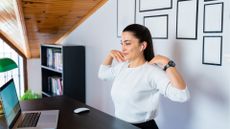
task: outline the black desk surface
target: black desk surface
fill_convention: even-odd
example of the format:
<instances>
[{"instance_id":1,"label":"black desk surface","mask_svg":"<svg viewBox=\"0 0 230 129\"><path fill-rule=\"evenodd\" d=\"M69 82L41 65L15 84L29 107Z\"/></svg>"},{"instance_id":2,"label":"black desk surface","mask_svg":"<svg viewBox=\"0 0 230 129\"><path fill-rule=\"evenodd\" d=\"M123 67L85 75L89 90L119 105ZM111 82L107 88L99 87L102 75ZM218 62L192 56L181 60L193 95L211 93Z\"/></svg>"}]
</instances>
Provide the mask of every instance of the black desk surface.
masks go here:
<instances>
[{"instance_id":1,"label":"black desk surface","mask_svg":"<svg viewBox=\"0 0 230 129\"><path fill-rule=\"evenodd\" d=\"M116 118L107 114L96 109L86 105L80 102L65 96L60 96L58 97L52 97L40 99L36 100L24 101L19 104L21 104L22 110L26 111L31 110L41 110L52 109L56 109L60 110L58 125L58 129L138 129L138 128L130 124ZM86 107L90 109L90 111L85 113L77 114L73 113L73 110L80 107ZM1 120L0 124L0 129L4 129L5 124L2 121L4 120Z\"/></svg>"}]
</instances>

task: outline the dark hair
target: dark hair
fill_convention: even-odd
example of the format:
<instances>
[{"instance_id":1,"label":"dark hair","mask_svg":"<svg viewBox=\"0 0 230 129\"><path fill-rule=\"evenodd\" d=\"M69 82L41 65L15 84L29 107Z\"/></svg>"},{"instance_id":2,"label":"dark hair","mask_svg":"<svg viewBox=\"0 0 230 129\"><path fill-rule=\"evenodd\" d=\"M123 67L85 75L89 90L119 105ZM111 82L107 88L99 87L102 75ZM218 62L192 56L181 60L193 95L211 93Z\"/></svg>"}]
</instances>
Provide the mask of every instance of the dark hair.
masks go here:
<instances>
[{"instance_id":1,"label":"dark hair","mask_svg":"<svg viewBox=\"0 0 230 129\"><path fill-rule=\"evenodd\" d=\"M135 37L139 40L139 43L141 43L145 41L147 44L147 46L145 50L144 51L144 56L147 61L150 61L154 56L153 46L152 41L152 37L150 32L148 28L142 25L136 24L130 24L132 25L128 25L123 31L124 32L132 32Z\"/></svg>"}]
</instances>

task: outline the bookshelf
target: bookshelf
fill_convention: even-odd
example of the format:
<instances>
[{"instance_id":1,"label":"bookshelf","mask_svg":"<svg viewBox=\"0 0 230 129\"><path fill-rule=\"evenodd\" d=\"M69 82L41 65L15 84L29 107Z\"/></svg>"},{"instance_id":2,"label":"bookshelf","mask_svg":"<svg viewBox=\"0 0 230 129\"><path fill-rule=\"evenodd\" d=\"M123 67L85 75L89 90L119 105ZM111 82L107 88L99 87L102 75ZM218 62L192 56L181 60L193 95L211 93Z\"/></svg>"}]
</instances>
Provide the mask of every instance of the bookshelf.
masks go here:
<instances>
[{"instance_id":1,"label":"bookshelf","mask_svg":"<svg viewBox=\"0 0 230 129\"><path fill-rule=\"evenodd\" d=\"M41 63L42 95L44 97L48 97L62 95L66 95L82 102L85 102L85 47L83 46L74 46L54 45L50 45L42 44L41 47Z\"/></svg>"}]
</instances>

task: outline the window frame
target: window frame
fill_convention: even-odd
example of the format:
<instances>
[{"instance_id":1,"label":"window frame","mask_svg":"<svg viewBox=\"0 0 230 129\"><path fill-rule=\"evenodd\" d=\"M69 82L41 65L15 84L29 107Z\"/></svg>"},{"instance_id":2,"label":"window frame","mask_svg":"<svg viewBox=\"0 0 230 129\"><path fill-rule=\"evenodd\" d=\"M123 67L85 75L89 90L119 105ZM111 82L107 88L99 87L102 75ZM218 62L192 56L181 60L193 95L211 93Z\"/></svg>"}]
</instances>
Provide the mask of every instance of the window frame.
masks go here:
<instances>
[{"instance_id":1,"label":"window frame","mask_svg":"<svg viewBox=\"0 0 230 129\"><path fill-rule=\"evenodd\" d=\"M25 74L21 76L24 76L24 92L28 90L28 81L27 66L27 59L25 55L23 55L25 54L21 52L11 41L0 32L0 37L5 43L9 45L9 47L10 47L15 50L15 52L19 54L22 58L23 62L23 74Z\"/></svg>"}]
</instances>

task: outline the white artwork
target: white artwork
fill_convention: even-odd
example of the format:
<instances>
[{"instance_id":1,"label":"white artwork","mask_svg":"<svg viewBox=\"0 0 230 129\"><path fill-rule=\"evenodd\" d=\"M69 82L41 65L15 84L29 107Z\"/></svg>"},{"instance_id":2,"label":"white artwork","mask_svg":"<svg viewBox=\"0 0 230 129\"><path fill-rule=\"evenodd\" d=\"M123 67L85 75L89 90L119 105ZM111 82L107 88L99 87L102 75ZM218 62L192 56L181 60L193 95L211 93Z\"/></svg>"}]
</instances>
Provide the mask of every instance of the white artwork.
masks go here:
<instances>
[{"instance_id":1,"label":"white artwork","mask_svg":"<svg viewBox=\"0 0 230 129\"><path fill-rule=\"evenodd\" d=\"M159 10L170 9L172 8L172 0L139 0L139 6L140 4L139 9L140 12L149 11Z\"/></svg>"},{"instance_id":2,"label":"white artwork","mask_svg":"<svg viewBox=\"0 0 230 129\"><path fill-rule=\"evenodd\" d=\"M204 0L204 2L212 1L216 1L214 0Z\"/></svg>"},{"instance_id":3,"label":"white artwork","mask_svg":"<svg viewBox=\"0 0 230 129\"><path fill-rule=\"evenodd\" d=\"M156 15L154 16L145 16L144 19L144 24L150 31L153 39L167 39L168 37L168 15Z\"/></svg>"},{"instance_id":4,"label":"white artwork","mask_svg":"<svg viewBox=\"0 0 230 129\"><path fill-rule=\"evenodd\" d=\"M221 65L222 63L222 36L204 36L203 41L203 64L217 65Z\"/></svg>"},{"instance_id":5,"label":"white artwork","mask_svg":"<svg viewBox=\"0 0 230 129\"><path fill-rule=\"evenodd\" d=\"M198 15L198 4L197 0L191 0L187 1L178 1L177 4L177 17L176 34L176 38L179 39L197 39L197 33Z\"/></svg>"},{"instance_id":6,"label":"white artwork","mask_svg":"<svg viewBox=\"0 0 230 129\"><path fill-rule=\"evenodd\" d=\"M219 3L209 4L206 4L204 7L204 23L203 27L204 29L204 33L221 33L223 30L223 2Z\"/></svg>"}]
</instances>

